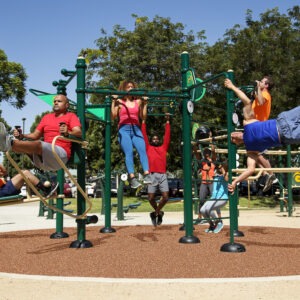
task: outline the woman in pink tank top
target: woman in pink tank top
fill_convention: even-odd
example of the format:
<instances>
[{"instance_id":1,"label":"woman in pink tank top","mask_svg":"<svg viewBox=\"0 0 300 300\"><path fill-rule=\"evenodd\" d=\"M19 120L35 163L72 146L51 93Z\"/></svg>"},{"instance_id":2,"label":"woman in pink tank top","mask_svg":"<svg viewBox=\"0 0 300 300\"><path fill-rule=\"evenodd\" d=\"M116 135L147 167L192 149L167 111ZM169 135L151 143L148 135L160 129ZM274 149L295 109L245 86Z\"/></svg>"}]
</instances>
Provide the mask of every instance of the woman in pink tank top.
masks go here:
<instances>
[{"instance_id":1,"label":"woman in pink tank top","mask_svg":"<svg viewBox=\"0 0 300 300\"><path fill-rule=\"evenodd\" d=\"M143 184L151 184L151 177L149 173L149 166L146 151L145 142L140 127L140 119L143 119L147 112L147 100L138 99L130 95L126 95L121 99L117 96L113 96L112 106L111 109L112 119L119 118L118 128L119 126L118 140L125 155L125 162L132 188L138 188L141 184L135 177L134 166L133 147L137 150L144 173L144 177ZM129 91L138 87L134 82L126 80L120 83L119 90L124 91L131 92Z\"/></svg>"}]
</instances>

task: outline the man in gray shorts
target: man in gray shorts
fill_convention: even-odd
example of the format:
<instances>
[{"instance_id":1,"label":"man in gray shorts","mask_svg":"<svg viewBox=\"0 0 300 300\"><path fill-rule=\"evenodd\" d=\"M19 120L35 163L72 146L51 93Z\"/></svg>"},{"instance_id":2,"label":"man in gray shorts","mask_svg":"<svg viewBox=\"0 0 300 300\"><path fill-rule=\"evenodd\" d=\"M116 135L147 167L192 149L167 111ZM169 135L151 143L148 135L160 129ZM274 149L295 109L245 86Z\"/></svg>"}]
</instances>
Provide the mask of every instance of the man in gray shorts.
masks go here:
<instances>
[{"instance_id":1,"label":"man in gray shorts","mask_svg":"<svg viewBox=\"0 0 300 300\"><path fill-rule=\"evenodd\" d=\"M149 170L151 175L152 183L148 185L148 199L154 211L150 213L150 217L153 225L161 225L162 223L164 213L162 210L169 198L169 189L166 171L167 154L170 142L170 131L169 114L166 114L166 118L165 133L163 142L161 145L159 136L155 135L151 137L151 144L148 139L145 120L142 121L142 125L141 129L144 137L149 164ZM162 197L157 205L155 198L155 193L158 188L161 193Z\"/></svg>"},{"instance_id":2,"label":"man in gray shorts","mask_svg":"<svg viewBox=\"0 0 300 300\"><path fill-rule=\"evenodd\" d=\"M54 97L53 102L53 112L45 115L42 119L33 133L23 134L15 129L12 136L7 134L6 129L3 123L0 123L0 151L6 151L11 150L18 153L25 153L30 156L33 162L37 167L47 171L56 171L61 168L54 155L52 152L52 142L55 137L59 135L66 136L66 137L70 135L81 138L82 137L81 124L76 114L68 111L69 103L67 97L64 95L59 94ZM71 156L71 146L73 144L69 141L57 139L55 147L55 151L65 164ZM40 141L43 136L44 140Z\"/></svg>"}]
</instances>

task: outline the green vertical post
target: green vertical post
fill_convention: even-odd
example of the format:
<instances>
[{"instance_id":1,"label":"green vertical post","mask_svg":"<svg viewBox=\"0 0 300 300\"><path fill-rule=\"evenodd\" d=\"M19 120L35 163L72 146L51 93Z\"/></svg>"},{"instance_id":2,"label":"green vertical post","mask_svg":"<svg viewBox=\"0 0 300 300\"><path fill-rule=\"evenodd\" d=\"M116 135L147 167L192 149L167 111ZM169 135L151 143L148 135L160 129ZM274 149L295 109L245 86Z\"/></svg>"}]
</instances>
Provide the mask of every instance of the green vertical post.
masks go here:
<instances>
[{"instance_id":1,"label":"green vertical post","mask_svg":"<svg viewBox=\"0 0 300 300\"><path fill-rule=\"evenodd\" d=\"M182 111L183 133L182 135L183 139L183 164L184 186L184 212L185 236L180 238L179 243L199 243L200 241L197 237L193 236L193 216L192 193L192 186L191 155L192 157L191 148L191 116L188 110L188 104L194 105L190 101L190 96L187 89L187 72L189 68L189 55L186 51L181 54L181 62L182 84L182 90L185 96L182 102Z\"/></svg>"},{"instance_id":2,"label":"green vertical post","mask_svg":"<svg viewBox=\"0 0 300 300\"><path fill-rule=\"evenodd\" d=\"M232 120L232 118L234 111L234 101L231 100L234 98L234 92L231 90L227 90L227 122L228 134L227 138L228 148L228 158L229 172L228 174L229 178L229 182L232 182L232 169L236 169L236 159L237 149L236 145L231 142L231 133L235 130L235 126ZM230 199L229 203L230 211L230 227L234 233L231 235L231 240L233 243L233 235L238 236L244 236L238 229L238 189L236 188L233 195L229 195ZM229 79L234 83L234 72L230 70L227 73Z\"/></svg>"},{"instance_id":3,"label":"green vertical post","mask_svg":"<svg viewBox=\"0 0 300 300\"><path fill-rule=\"evenodd\" d=\"M77 79L77 87L76 91L77 95L77 114L80 120L82 128L82 137L84 140L86 135L85 126L85 77L86 65L84 57L78 57L76 65ZM86 240L86 219L77 219L77 240L71 243L70 248L87 248L92 247L92 243ZM86 172L85 167L85 160L80 158L77 168L77 181L81 188L85 191L85 176ZM86 209L86 204L83 196L78 190L77 197L77 214L79 215L83 214ZM82 148L80 151L84 151ZM84 155L81 156L85 157Z\"/></svg>"},{"instance_id":4,"label":"green vertical post","mask_svg":"<svg viewBox=\"0 0 300 300\"><path fill-rule=\"evenodd\" d=\"M280 173L277 175L278 177L280 189L280 193L279 196L281 199L279 203L280 205L280 212L283 212L284 210L284 200L285 194L284 196L283 179L283 175L284 174ZM283 155L279 155L278 162L279 160L279 167L283 167L282 156Z\"/></svg>"},{"instance_id":5,"label":"green vertical post","mask_svg":"<svg viewBox=\"0 0 300 300\"><path fill-rule=\"evenodd\" d=\"M114 231L116 230L111 227L111 103L111 99L108 95L105 99L105 119L106 123L105 128L105 183L104 187L105 209L105 227L101 229L100 230L101 233L107 233L116 232Z\"/></svg>"},{"instance_id":6,"label":"green vertical post","mask_svg":"<svg viewBox=\"0 0 300 300\"><path fill-rule=\"evenodd\" d=\"M292 187L292 173L288 173L288 203L287 207L288 211L288 216L290 217L292 216L293 208L293 204ZM291 147L289 144L287 147L287 167L290 168L291 168Z\"/></svg>"},{"instance_id":7,"label":"green vertical post","mask_svg":"<svg viewBox=\"0 0 300 300\"><path fill-rule=\"evenodd\" d=\"M69 237L68 233L63 232L63 214L60 212L56 212L56 232L50 235L51 240L52 239L56 239ZM64 189L64 171L65 170L61 169L57 171L57 178L59 185L59 189L60 193L63 193ZM67 95L66 90L66 86L67 82L63 80L58 80L60 81L56 84L57 86L57 94L60 94ZM56 201L56 207L62 210L64 205L63 199L61 198L57 198Z\"/></svg>"},{"instance_id":8,"label":"green vertical post","mask_svg":"<svg viewBox=\"0 0 300 300\"><path fill-rule=\"evenodd\" d=\"M56 232L50 235L50 238L52 239L65 238L70 236L67 233L63 232L63 214L60 212L56 212ZM57 173L57 179L59 183L59 192L62 194L64 190L64 171L63 169L59 169ZM57 208L62 210L64 207L64 199L62 198L57 198L56 201L56 206Z\"/></svg>"},{"instance_id":9,"label":"green vertical post","mask_svg":"<svg viewBox=\"0 0 300 300\"><path fill-rule=\"evenodd\" d=\"M236 187L234 194L229 194L230 226L230 241L222 246L220 250L224 252L246 252L245 247L241 244L234 242L234 236L243 236L242 232L238 231L238 208L237 210L238 202L238 192ZM232 101L234 98L234 92L231 90L227 90L226 93L227 118L227 128L228 136L227 134L228 152L228 178L229 182L232 182L232 169L236 169L236 154L237 152L236 145L231 142L231 133L235 130L235 126L233 122L232 118L234 111L234 102ZM232 70L230 70L226 73L226 77L230 79L234 84L234 74Z\"/></svg>"}]
</instances>

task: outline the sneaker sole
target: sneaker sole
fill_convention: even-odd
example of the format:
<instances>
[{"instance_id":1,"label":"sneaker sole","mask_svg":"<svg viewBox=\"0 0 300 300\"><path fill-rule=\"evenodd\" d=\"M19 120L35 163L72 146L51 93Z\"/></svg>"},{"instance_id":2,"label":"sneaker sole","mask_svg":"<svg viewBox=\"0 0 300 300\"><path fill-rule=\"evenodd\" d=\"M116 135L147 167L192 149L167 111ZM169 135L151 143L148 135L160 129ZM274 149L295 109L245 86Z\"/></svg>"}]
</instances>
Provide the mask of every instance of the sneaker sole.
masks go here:
<instances>
[{"instance_id":1,"label":"sneaker sole","mask_svg":"<svg viewBox=\"0 0 300 300\"><path fill-rule=\"evenodd\" d=\"M267 179L267 181L263 189L263 192L265 192L269 190L272 186L274 178L271 176Z\"/></svg>"},{"instance_id":2,"label":"sneaker sole","mask_svg":"<svg viewBox=\"0 0 300 300\"><path fill-rule=\"evenodd\" d=\"M51 189L51 192L45 197L47 198L51 197L56 191L59 185L59 184L58 182L52 191Z\"/></svg>"},{"instance_id":3,"label":"sneaker sole","mask_svg":"<svg viewBox=\"0 0 300 300\"><path fill-rule=\"evenodd\" d=\"M5 136L7 135L7 131L5 126L1 121L0 124L0 135Z\"/></svg>"},{"instance_id":4,"label":"sneaker sole","mask_svg":"<svg viewBox=\"0 0 300 300\"><path fill-rule=\"evenodd\" d=\"M219 228L217 228L212 232L217 233L218 233L222 230L224 226L223 226Z\"/></svg>"},{"instance_id":5,"label":"sneaker sole","mask_svg":"<svg viewBox=\"0 0 300 300\"><path fill-rule=\"evenodd\" d=\"M153 219L150 213L150 217L152 224L152 225L156 227L157 225L156 217L154 218Z\"/></svg>"},{"instance_id":6,"label":"sneaker sole","mask_svg":"<svg viewBox=\"0 0 300 300\"><path fill-rule=\"evenodd\" d=\"M161 225L163 221L164 212L162 212L161 216L161 220L159 220L159 215L157 218L157 225Z\"/></svg>"},{"instance_id":7,"label":"sneaker sole","mask_svg":"<svg viewBox=\"0 0 300 300\"><path fill-rule=\"evenodd\" d=\"M143 184L147 184L148 185L153 183L150 181L143 181Z\"/></svg>"},{"instance_id":8,"label":"sneaker sole","mask_svg":"<svg viewBox=\"0 0 300 300\"><path fill-rule=\"evenodd\" d=\"M5 126L1 121L0 124L0 147L1 151L6 152L8 150L7 147L7 131Z\"/></svg>"},{"instance_id":9,"label":"sneaker sole","mask_svg":"<svg viewBox=\"0 0 300 300\"><path fill-rule=\"evenodd\" d=\"M133 189L136 189L142 186L142 184L138 184L140 185L133 186L131 185L132 190Z\"/></svg>"}]
</instances>

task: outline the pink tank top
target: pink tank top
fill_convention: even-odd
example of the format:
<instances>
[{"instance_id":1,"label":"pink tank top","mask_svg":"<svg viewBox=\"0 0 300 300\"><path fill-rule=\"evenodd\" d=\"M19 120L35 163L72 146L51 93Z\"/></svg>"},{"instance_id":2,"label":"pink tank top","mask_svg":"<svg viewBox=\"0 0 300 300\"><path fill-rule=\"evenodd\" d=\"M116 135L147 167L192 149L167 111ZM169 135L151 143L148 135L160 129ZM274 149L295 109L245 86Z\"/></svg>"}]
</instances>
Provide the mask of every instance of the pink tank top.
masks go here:
<instances>
[{"instance_id":1,"label":"pink tank top","mask_svg":"<svg viewBox=\"0 0 300 300\"><path fill-rule=\"evenodd\" d=\"M119 114L119 126L127 124L136 125L140 125L139 120L139 106L137 101L135 99L134 102L135 103L134 107L127 107L125 103L125 100L122 100L122 103L121 108Z\"/></svg>"}]
</instances>

